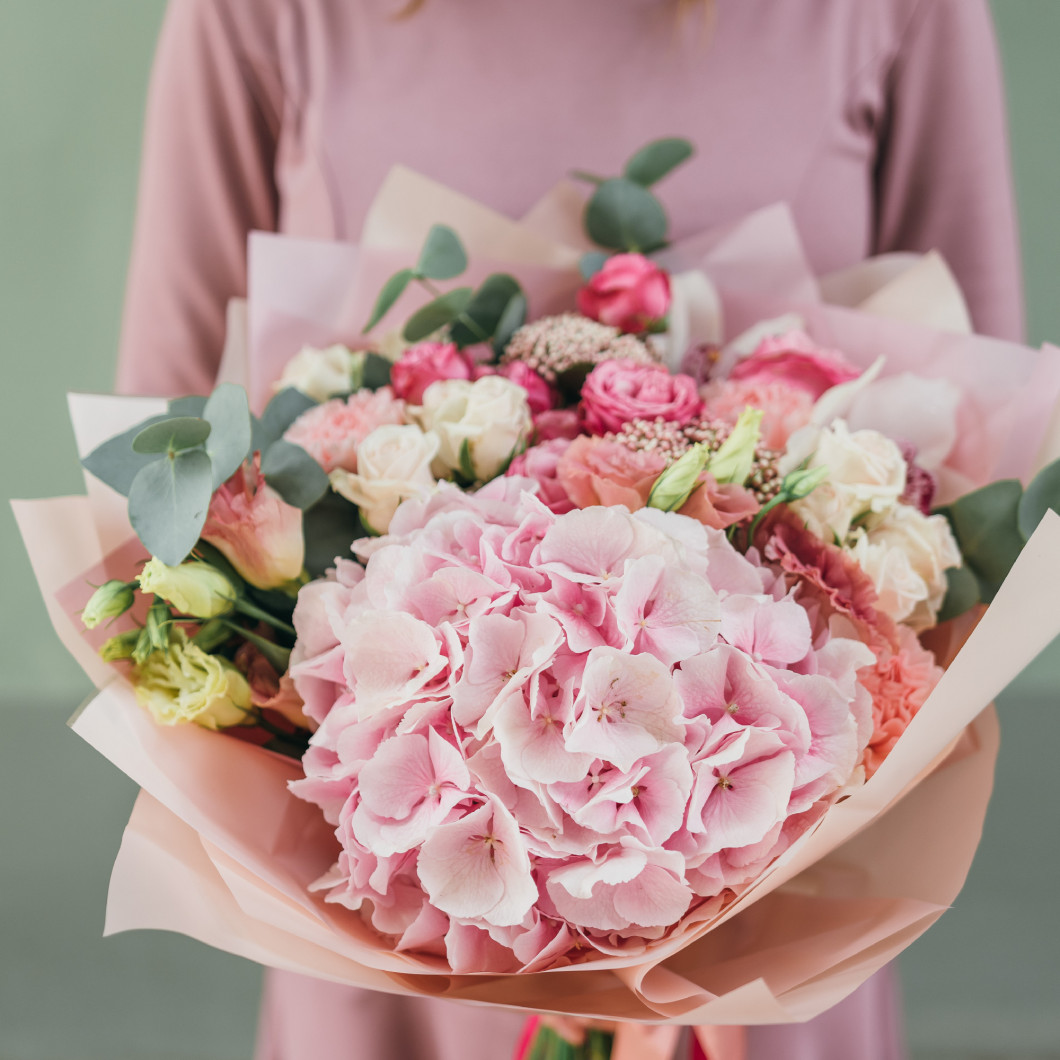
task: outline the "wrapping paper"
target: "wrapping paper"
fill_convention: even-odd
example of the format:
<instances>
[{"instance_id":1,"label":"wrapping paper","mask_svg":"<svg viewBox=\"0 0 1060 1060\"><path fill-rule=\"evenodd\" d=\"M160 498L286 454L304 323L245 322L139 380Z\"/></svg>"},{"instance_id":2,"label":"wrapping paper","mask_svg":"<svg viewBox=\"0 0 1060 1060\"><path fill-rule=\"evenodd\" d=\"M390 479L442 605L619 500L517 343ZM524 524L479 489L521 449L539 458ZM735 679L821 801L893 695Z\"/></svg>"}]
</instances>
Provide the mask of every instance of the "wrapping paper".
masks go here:
<instances>
[{"instance_id":1,"label":"wrapping paper","mask_svg":"<svg viewBox=\"0 0 1060 1060\"><path fill-rule=\"evenodd\" d=\"M1060 517L1049 513L963 648L956 652L969 627L934 632L950 668L871 781L839 801L720 916L707 921L691 913L669 937L634 955L516 976L452 974L442 960L395 953L356 914L307 891L337 856L337 843L317 809L289 795L287 782L301 775L298 763L193 726L160 728L140 708L126 678L94 653L105 632L81 630L77 614L103 576L128 577L144 554L125 521L124 500L94 481L85 497L15 503L16 515L57 633L101 691L72 721L72 728L142 787L113 870L106 933L142 928L172 929L267 965L371 989L604 1019L719 1026L802 1021L837 1003L932 924L957 896L978 843L997 751L997 722L990 702L1060 631ZM969 394L961 415L985 424L1001 444L987 453L966 446L951 466L953 484L1028 473L1060 436L1050 419L1060 388L1060 357L966 335L967 313L947 269L936 257L892 256L817 282L810 273L787 210L776 206L728 227L668 248L666 265L685 274L684 336L732 336L762 317L796 309L817 337L869 362L883 352L890 368L963 379ZM248 383L254 406L262 406L283 364L302 345L355 340L382 279L414 258L428 225L442 220L460 231L472 261L466 283L500 267L518 271L535 314L569 305L578 280L580 189L562 184L518 223L405 171L396 171L382 191L359 247L257 235L252 238L249 305L232 305L223 374ZM71 409L82 454L104 437L160 409L159 402L72 396ZM411 292L382 323L384 328L416 305Z\"/></svg>"}]
</instances>

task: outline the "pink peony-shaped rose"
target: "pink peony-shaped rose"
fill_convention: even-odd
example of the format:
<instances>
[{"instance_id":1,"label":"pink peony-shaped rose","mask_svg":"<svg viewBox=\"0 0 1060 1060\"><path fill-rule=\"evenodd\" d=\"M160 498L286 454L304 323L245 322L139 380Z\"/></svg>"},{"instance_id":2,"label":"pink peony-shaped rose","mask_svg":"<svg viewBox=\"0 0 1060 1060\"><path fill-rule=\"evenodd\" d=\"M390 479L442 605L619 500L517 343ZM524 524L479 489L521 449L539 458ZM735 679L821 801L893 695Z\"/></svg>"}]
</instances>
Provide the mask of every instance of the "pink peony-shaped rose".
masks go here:
<instances>
[{"instance_id":1,"label":"pink peony-shaped rose","mask_svg":"<svg viewBox=\"0 0 1060 1060\"><path fill-rule=\"evenodd\" d=\"M815 400L831 387L856 378L862 373L847 361L841 352L820 347L802 332L796 331L764 339L750 356L741 361L732 369L729 378L735 381L754 381L760 384L779 382L793 388L805 391Z\"/></svg>"},{"instance_id":2,"label":"pink peony-shaped rose","mask_svg":"<svg viewBox=\"0 0 1060 1060\"><path fill-rule=\"evenodd\" d=\"M558 515L571 510L576 506L557 477L559 461L571 443L565 439L557 438L536 445L514 458L509 466L507 474L533 480L539 485L538 498Z\"/></svg>"},{"instance_id":3,"label":"pink peony-shaped rose","mask_svg":"<svg viewBox=\"0 0 1060 1060\"><path fill-rule=\"evenodd\" d=\"M762 410L763 416L760 426L762 446L782 452L790 436L810 421L814 401L808 391L791 385L785 381L753 377L748 379L733 379L711 382L701 387L699 393L704 402L706 417L734 425L747 406Z\"/></svg>"},{"instance_id":4,"label":"pink peony-shaped rose","mask_svg":"<svg viewBox=\"0 0 1060 1060\"><path fill-rule=\"evenodd\" d=\"M245 580L262 589L277 588L299 577L304 563L304 546L301 511L285 502L266 482L260 471L260 453L255 453L252 461L246 461L213 495L201 537L219 550Z\"/></svg>"},{"instance_id":5,"label":"pink peony-shaped rose","mask_svg":"<svg viewBox=\"0 0 1060 1060\"><path fill-rule=\"evenodd\" d=\"M580 417L575 409L553 409L534 415L534 437L537 442L542 442L557 438L572 440L582 434Z\"/></svg>"},{"instance_id":6,"label":"pink peony-shaped rose","mask_svg":"<svg viewBox=\"0 0 1060 1060\"><path fill-rule=\"evenodd\" d=\"M436 381L450 379L472 379L475 367L470 357L453 343L421 342L408 347L391 369L391 385L395 394L411 405L421 405L425 390Z\"/></svg>"},{"instance_id":7,"label":"pink peony-shaped rose","mask_svg":"<svg viewBox=\"0 0 1060 1060\"><path fill-rule=\"evenodd\" d=\"M666 467L665 458L657 452L632 450L618 442L583 435L573 440L558 459L556 478L576 507L585 508L595 505L623 505L632 512L644 507L656 478Z\"/></svg>"},{"instance_id":8,"label":"pink peony-shaped rose","mask_svg":"<svg viewBox=\"0 0 1060 1060\"><path fill-rule=\"evenodd\" d=\"M610 360L597 365L584 381L581 393L581 411L584 424L589 433L600 435L617 431L626 423L637 419L652 420L658 417L682 425L689 423L703 412L695 381L688 375L671 375L663 366L643 365L628 361Z\"/></svg>"},{"instance_id":9,"label":"pink peony-shaped rose","mask_svg":"<svg viewBox=\"0 0 1060 1060\"><path fill-rule=\"evenodd\" d=\"M396 398L391 387L383 387L374 392L366 389L358 391L345 400L334 399L310 409L297 418L284 434L285 440L301 446L329 473L337 468L353 472L357 471L357 447L373 431L384 424L401 424L405 422L405 402Z\"/></svg>"},{"instance_id":10,"label":"pink peony-shaped rose","mask_svg":"<svg viewBox=\"0 0 1060 1060\"><path fill-rule=\"evenodd\" d=\"M631 333L643 332L652 325L663 320L670 306L671 298L669 274L639 253L622 253L608 258L600 270L578 291L576 308L586 317Z\"/></svg>"},{"instance_id":11,"label":"pink peony-shaped rose","mask_svg":"<svg viewBox=\"0 0 1060 1060\"><path fill-rule=\"evenodd\" d=\"M448 487L400 508L390 534L355 546L367 565L361 579L340 568L333 580L311 585L300 595L294 619L299 636L290 670L310 716L320 720L293 791L319 806L336 831L338 862L318 884L329 900L356 911L411 961L444 959L453 971L502 973L562 966L662 939L688 915L710 919L809 828L857 767L872 729L868 696L853 674L873 658L862 643L814 630L808 613L788 594L769 594L777 575L736 552L723 535L677 514L599 506L556 515L528 490L528 480L502 476L470 496Z\"/></svg>"}]
</instances>

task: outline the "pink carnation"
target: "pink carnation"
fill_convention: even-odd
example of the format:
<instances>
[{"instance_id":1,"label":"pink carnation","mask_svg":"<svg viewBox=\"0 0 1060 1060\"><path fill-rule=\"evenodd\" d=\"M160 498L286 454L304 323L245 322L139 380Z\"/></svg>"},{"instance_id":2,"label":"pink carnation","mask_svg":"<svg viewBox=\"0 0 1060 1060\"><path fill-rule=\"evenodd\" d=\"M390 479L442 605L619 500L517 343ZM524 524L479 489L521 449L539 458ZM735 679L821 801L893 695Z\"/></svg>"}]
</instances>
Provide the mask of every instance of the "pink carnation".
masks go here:
<instances>
[{"instance_id":1,"label":"pink carnation","mask_svg":"<svg viewBox=\"0 0 1060 1060\"><path fill-rule=\"evenodd\" d=\"M344 399L333 399L311 409L299 416L284 435L285 439L304 448L328 473L338 467L354 473L357 469L357 447L376 428L385 424L403 424L405 420L405 402L395 397L391 388L383 387L376 391L363 389Z\"/></svg>"},{"instance_id":2,"label":"pink carnation","mask_svg":"<svg viewBox=\"0 0 1060 1060\"><path fill-rule=\"evenodd\" d=\"M869 736L862 719L867 695L852 673L872 657L860 643L816 631L797 601L763 592L772 574L735 551L723 535L676 514L597 506L556 515L513 476L496 480L472 496L450 488L401 508L391 535L365 544L363 578L341 565L334 580L306 586L298 601L292 674L310 715L321 722L292 790L322 808L341 849L336 865L318 884L332 901L355 911L411 960L444 958L452 970L464 973L546 969L662 938L691 913L704 920L718 912L809 827L855 768Z\"/></svg>"},{"instance_id":3,"label":"pink carnation","mask_svg":"<svg viewBox=\"0 0 1060 1060\"><path fill-rule=\"evenodd\" d=\"M591 433L600 435L618 431L624 424L637 419L652 420L658 417L684 426L701 414L703 405L691 376L671 375L663 366L645 365L629 361L611 360L598 364L587 377L581 390L581 410L586 429Z\"/></svg>"},{"instance_id":4,"label":"pink carnation","mask_svg":"<svg viewBox=\"0 0 1060 1060\"><path fill-rule=\"evenodd\" d=\"M730 373L730 379L737 381L754 381L759 384L780 383L807 392L814 401L832 386L855 379L862 373L850 364L840 352L819 347L804 333L796 331L764 339L751 355L736 365Z\"/></svg>"},{"instance_id":5,"label":"pink carnation","mask_svg":"<svg viewBox=\"0 0 1060 1060\"><path fill-rule=\"evenodd\" d=\"M790 435L810 421L813 403L810 393L783 380L773 380L756 376L748 379L732 379L707 383L699 392L705 404L705 416L733 425L747 406L762 410L761 443L766 448L783 451Z\"/></svg>"},{"instance_id":6,"label":"pink carnation","mask_svg":"<svg viewBox=\"0 0 1060 1060\"><path fill-rule=\"evenodd\" d=\"M589 318L630 333L641 333L665 317L670 305L671 297L669 274L639 253L616 254L607 259L602 267L577 294L577 306L580 313Z\"/></svg>"},{"instance_id":7,"label":"pink carnation","mask_svg":"<svg viewBox=\"0 0 1060 1060\"><path fill-rule=\"evenodd\" d=\"M396 396L413 405L421 405L424 392L435 381L450 379L472 379L475 367L470 357L453 343L421 342L408 347L391 369L391 385Z\"/></svg>"}]
</instances>

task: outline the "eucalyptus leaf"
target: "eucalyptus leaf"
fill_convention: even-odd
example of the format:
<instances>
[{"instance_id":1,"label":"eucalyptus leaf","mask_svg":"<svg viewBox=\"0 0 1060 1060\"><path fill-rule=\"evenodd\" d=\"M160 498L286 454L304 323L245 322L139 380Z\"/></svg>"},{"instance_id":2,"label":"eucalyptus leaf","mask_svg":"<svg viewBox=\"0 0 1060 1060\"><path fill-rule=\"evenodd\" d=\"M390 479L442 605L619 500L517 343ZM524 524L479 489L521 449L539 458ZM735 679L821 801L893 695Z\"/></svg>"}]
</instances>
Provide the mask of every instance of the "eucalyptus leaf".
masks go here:
<instances>
[{"instance_id":1,"label":"eucalyptus leaf","mask_svg":"<svg viewBox=\"0 0 1060 1060\"><path fill-rule=\"evenodd\" d=\"M202 417L207 401L206 397L199 395L189 395L170 400L167 407L170 417Z\"/></svg>"},{"instance_id":2,"label":"eucalyptus leaf","mask_svg":"<svg viewBox=\"0 0 1060 1060\"><path fill-rule=\"evenodd\" d=\"M186 450L200 446L207 440L211 432L211 425L203 419L195 417L170 417L143 429L133 438L132 447L135 452L143 454L156 454Z\"/></svg>"},{"instance_id":3,"label":"eucalyptus leaf","mask_svg":"<svg viewBox=\"0 0 1060 1060\"><path fill-rule=\"evenodd\" d=\"M510 299L499 319L495 330L492 345L495 352L498 356L502 354L516 331L526 322L528 307L527 298L521 290Z\"/></svg>"},{"instance_id":4,"label":"eucalyptus leaf","mask_svg":"<svg viewBox=\"0 0 1060 1060\"><path fill-rule=\"evenodd\" d=\"M129 518L134 530L150 553L168 565L175 566L182 562L196 545L205 521L213 490L212 464L205 451L196 448L161 457L141 469L133 481L129 494Z\"/></svg>"},{"instance_id":5,"label":"eucalyptus leaf","mask_svg":"<svg viewBox=\"0 0 1060 1060\"><path fill-rule=\"evenodd\" d=\"M415 275L435 280L449 280L459 275L467 268L467 256L461 241L455 231L446 225L434 224L429 231L415 267Z\"/></svg>"},{"instance_id":6,"label":"eucalyptus leaf","mask_svg":"<svg viewBox=\"0 0 1060 1060\"><path fill-rule=\"evenodd\" d=\"M441 328L452 323L460 313L464 311L471 299L473 292L471 287L460 287L445 293L425 305L410 317L405 326L403 334L404 339L409 342L417 342L426 338Z\"/></svg>"},{"instance_id":7,"label":"eucalyptus leaf","mask_svg":"<svg viewBox=\"0 0 1060 1060\"><path fill-rule=\"evenodd\" d=\"M587 281L603 268L610 255L605 252L599 251L589 251L582 255L579 261L579 271L583 279Z\"/></svg>"},{"instance_id":8,"label":"eucalyptus leaf","mask_svg":"<svg viewBox=\"0 0 1060 1060\"><path fill-rule=\"evenodd\" d=\"M252 422L246 393L242 387L231 383L222 383L214 391L203 409L203 419L210 424L211 431L205 447L211 459L213 468L213 485L215 490L232 475L249 455L252 436Z\"/></svg>"},{"instance_id":9,"label":"eucalyptus leaf","mask_svg":"<svg viewBox=\"0 0 1060 1060\"><path fill-rule=\"evenodd\" d=\"M252 448L263 452L274 442L278 440L296 419L306 411L319 403L294 387L288 387L276 394L270 401L260 419L254 422L252 436Z\"/></svg>"},{"instance_id":10,"label":"eucalyptus leaf","mask_svg":"<svg viewBox=\"0 0 1060 1060\"><path fill-rule=\"evenodd\" d=\"M649 253L666 245L667 219L661 203L650 191L626 178L614 178L606 181L597 188L586 207L584 219L587 233L599 245L610 249L633 252Z\"/></svg>"},{"instance_id":11,"label":"eucalyptus leaf","mask_svg":"<svg viewBox=\"0 0 1060 1060\"><path fill-rule=\"evenodd\" d=\"M1060 513L1060 459L1048 465L1037 474L1025 490L1018 506L1018 521L1019 529L1024 539L1029 539L1049 508Z\"/></svg>"},{"instance_id":12,"label":"eucalyptus leaf","mask_svg":"<svg viewBox=\"0 0 1060 1060\"><path fill-rule=\"evenodd\" d=\"M626 164L623 175L629 180L644 187L649 187L667 175L675 168L691 157L694 152L693 146L688 140L681 138L664 138L649 143L636 152Z\"/></svg>"},{"instance_id":13,"label":"eucalyptus leaf","mask_svg":"<svg viewBox=\"0 0 1060 1060\"><path fill-rule=\"evenodd\" d=\"M316 461L301 447L281 439L276 441L263 452L261 469L269 486L276 490L287 503L303 510L316 503L327 491L330 485L328 476Z\"/></svg>"},{"instance_id":14,"label":"eucalyptus leaf","mask_svg":"<svg viewBox=\"0 0 1060 1060\"><path fill-rule=\"evenodd\" d=\"M366 531L360 520L358 507L334 491L329 491L319 502L303 513L303 531L306 549L304 562L306 570L312 578L322 577L327 569L334 567L336 558L351 559L351 546L354 541L365 536Z\"/></svg>"},{"instance_id":15,"label":"eucalyptus leaf","mask_svg":"<svg viewBox=\"0 0 1060 1060\"><path fill-rule=\"evenodd\" d=\"M991 601L1025 543L1018 524L1018 510L1023 488L1017 480L1007 479L992 483L962 497L940 510L949 520L966 565L977 578L981 600L986 604Z\"/></svg>"},{"instance_id":16,"label":"eucalyptus leaf","mask_svg":"<svg viewBox=\"0 0 1060 1060\"><path fill-rule=\"evenodd\" d=\"M391 276L385 283L378 296L370 317L362 330L366 333L376 326L405 291L408 285L415 275L413 269L405 268Z\"/></svg>"},{"instance_id":17,"label":"eucalyptus leaf","mask_svg":"<svg viewBox=\"0 0 1060 1060\"><path fill-rule=\"evenodd\" d=\"M81 460L82 466L98 479L124 496L128 496L134 478L143 467L157 459L157 454L138 453L132 449L132 442L145 428L170 418L166 416L154 416L104 442Z\"/></svg>"},{"instance_id":18,"label":"eucalyptus leaf","mask_svg":"<svg viewBox=\"0 0 1060 1060\"><path fill-rule=\"evenodd\" d=\"M967 566L947 568L944 573L947 581L947 591L937 617L938 622L944 622L966 613L980 601L978 580Z\"/></svg>"},{"instance_id":19,"label":"eucalyptus leaf","mask_svg":"<svg viewBox=\"0 0 1060 1060\"><path fill-rule=\"evenodd\" d=\"M385 358L373 352L366 352L363 363L361 385L373 391L390 384L392 363Z\"/></svg>"},{"instance_id":20,"label":"eucalyptus leaf","mask_svg":"<svg viewBox=\"0 0 1060 1060\"><path fill-rule=\"evenodd\" d=\"M474 293L463 312L450 328L450 338L460 348L492 339L510 300L522 291L521 286L515 278L505 273L495 273L488 276Z\"/></svg>"}]
</instances>

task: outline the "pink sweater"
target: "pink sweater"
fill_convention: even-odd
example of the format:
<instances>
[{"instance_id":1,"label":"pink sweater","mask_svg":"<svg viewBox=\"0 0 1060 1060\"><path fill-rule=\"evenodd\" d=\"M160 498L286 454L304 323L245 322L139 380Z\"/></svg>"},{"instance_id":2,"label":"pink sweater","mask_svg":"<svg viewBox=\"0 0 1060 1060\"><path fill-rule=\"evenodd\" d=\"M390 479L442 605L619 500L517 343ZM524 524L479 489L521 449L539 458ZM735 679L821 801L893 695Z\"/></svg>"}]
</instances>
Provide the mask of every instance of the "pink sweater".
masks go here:
<instances>
[{"instance_id":1,"label":"pink sweater","mask_svg":"<svg viewBox=\"0 0 1060 1060\"><path fill-rule=\"evenodd\" d=\"M141 188L120 358L119 385L125 391L169 394L209 389L220 355L226 299L246 292L246 232L256 228L329 239L356 240L369 202L391 164L399 161L517 216L571 167L614 173L633 149L662 134L684 135L698 146L696 159L661 186L677 237L718 224L775 201L790 202L818 271L829 271L881 251L940 249L965 288L979 331L1015 338L1022 332L1021 287L998 61L986 0L718 0L716 25L708 37L694 17L678 29L671 0L432 0L414 18L395 22L390 0L172 0L160 40L148 109Z\"/></svg>"}]
</instances>

